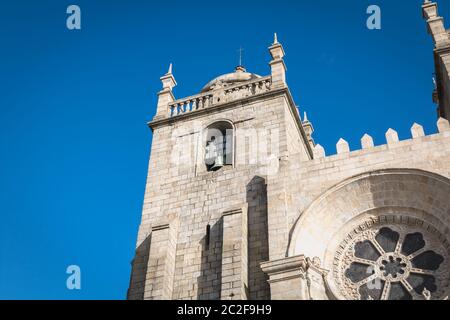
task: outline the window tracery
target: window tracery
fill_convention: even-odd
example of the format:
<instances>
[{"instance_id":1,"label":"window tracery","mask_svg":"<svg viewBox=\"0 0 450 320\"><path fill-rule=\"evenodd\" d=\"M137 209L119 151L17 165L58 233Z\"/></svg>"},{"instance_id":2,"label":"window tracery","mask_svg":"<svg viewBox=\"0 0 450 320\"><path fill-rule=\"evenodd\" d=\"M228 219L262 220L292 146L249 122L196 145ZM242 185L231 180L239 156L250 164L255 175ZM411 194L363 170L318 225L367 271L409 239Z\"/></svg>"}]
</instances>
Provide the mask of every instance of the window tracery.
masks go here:
<instances>
[{"instance_id":1,"label":"window tracery","mask_svg":"<svg viewBox=\"0 0 450 320\"><path fill-rule=\"evenodd\" d=\"M423 291L428 290L435 300L444 297L448 288L449 277L448 260L448 244L442 243L440 236L423 227L397 224L390 224L381 226L373 226L365 230L359 229L347 237L341 245L338 253L335 258L335 264L338 270L334 272L341 291L344 297L349 299L374 300L406 300L423 299Z\"/></svg>"}]
</instances>

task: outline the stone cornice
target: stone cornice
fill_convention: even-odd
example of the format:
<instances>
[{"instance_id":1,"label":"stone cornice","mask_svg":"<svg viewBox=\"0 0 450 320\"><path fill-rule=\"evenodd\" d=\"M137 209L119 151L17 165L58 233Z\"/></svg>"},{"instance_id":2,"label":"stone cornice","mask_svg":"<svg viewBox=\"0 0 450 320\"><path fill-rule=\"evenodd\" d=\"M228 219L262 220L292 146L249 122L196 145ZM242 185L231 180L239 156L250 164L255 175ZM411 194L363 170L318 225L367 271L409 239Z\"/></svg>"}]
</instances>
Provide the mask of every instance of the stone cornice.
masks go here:
<instances>
[{"instance_id":1,"label":"stone cornice","mask_svg":"<svg viewBox=\"0 0 450 320\"><path fill-rule=\"evenodd\" d=\"M435 46L437 47L433 50L438 54L441 54L450 53L450 42L439 46Z\"/></svg>"},{"instance_id":2,"label":"stone cornice","mask_svg":"<svg viewBox=\"0 0 450 320\"><path fill-rule=\"evenodd\" d=\"M306 258L302 255L298 256L290 257L287 258L261 263L261 268L263 272L267 274L269 278L268 282L271 283L280 281L284 281L295 278L304 278L308 266Z\"/></svg>"},{"instance_id":3,"label":"stone cornice","mask_svg":"<svg viewBox=\"0 0 450 320\"><path fill-rule=\"evenodd\" d=\"M242 208L236 208L238 209L234 209L228 210L222 213L222 216L229 216L238 214L242 214L243 212Z\"/></svg>"},{"instance_id":4,"label":"stone cornice","mask_svg":"<svg viewBox=\"0 0 450 320\"><path fill-rule=\"evenodd\" d=\"M169 224L167 223L162 223L164 224L160 224L153 226L152 226L151 230L152 232L160 230L168 229L169 228Z\"/></svg>"},{"instance_id":5,"label":"stone cornice","mask_svg":"<svg viewBox=\"0 0 450 320\"><path fill-rule=\"evenodd\" d=\"M255 101L268 96L273 96L283 91L284 90L272 90L265 93L260 94L256 96L253 96L229 102L220 104L216 104L207 108L197 110L196 112L182 114L175 117L167 117L163 119L159 119L148 122L148 126L153 130L158 127L166 125L170 125L183 120L192 119L198 118L206 114L214 112L219 111L240 107L249 102Z\"/></svg>"}]
</instances>

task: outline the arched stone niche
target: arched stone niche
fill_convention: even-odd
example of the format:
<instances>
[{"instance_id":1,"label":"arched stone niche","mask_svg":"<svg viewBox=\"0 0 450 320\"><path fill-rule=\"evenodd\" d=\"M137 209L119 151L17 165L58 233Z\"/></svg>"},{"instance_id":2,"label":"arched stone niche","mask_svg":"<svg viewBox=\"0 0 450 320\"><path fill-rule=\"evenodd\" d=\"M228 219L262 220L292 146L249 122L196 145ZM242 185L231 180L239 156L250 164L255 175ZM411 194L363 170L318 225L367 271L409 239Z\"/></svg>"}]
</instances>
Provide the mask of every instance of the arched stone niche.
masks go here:
<instances>
[{"instance_id":1,"label":"arched stone niche","mask_svg":"<svg viewBox=\"0 0 450 320\"><path fill-rule=\"evenodd\" d=\"M329 271L326 281L330 299L384 299L407 298L418 299L423 298L419 291L424 286L417 285L409 287L410 298L398 284L402 287L411 271L417 270L411 261L416 256L426 251L432 251L442 258L437 271L440 275L435 280L438 284L433 293L433 298L442 298L449 294L449 274L450 230L450 180L442 176L425 171L410 169L389 169L362 174L348 179L331 188L312 203L299 217L293 228L288 249L288 256L304 255L308 257L318 257L322 261L321 267ZM372 266L385 283L394 284L393 289L403 293L396 295L383 288L377 293L360 292L360 287L355 288L349 277L355 281L360 280L349 270L354 262L355 255L368 255L373 261L366 261L368 266ZM367 243L381 232L388 233L387 229L404 240L395 241L396 250L379 248L379 256L370 257L370 253L354 253L361 247L371 247ZM417 253L402 249L405 237L426 243L426 248L418 248ZM432 282L423 280L429 287L433 287ZM368 274L375 280L375 275Z\"/></svg>"}]
</instances>

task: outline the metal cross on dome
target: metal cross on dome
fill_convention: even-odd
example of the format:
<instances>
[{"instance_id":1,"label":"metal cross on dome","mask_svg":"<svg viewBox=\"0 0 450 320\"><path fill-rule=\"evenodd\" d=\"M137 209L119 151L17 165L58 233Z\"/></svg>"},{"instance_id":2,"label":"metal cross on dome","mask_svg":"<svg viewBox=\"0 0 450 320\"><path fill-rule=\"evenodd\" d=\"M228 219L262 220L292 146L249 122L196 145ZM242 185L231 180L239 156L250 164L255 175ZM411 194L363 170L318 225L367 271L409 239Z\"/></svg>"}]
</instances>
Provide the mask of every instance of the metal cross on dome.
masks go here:
<instances>
[{"instance_id":1,"label":"metal cross on dome","mask_svg":"<svg viewBox=\"0 0 450 320\"><path fill-rule=\"evenodd\" d=\"M243 54L244 49L241 47L243 46L241 46L238 51L239 53L239 66L242 66L242 62Z\"/></svg>"}]
</instances>

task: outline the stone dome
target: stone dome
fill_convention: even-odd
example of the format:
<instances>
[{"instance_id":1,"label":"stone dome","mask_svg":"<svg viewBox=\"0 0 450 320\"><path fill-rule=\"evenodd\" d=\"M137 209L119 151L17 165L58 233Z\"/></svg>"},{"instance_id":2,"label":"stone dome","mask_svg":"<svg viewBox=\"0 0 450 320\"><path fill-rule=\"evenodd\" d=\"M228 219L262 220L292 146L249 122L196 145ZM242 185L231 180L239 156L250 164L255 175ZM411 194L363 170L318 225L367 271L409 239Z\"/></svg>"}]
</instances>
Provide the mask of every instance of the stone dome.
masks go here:
<instances>
[{"instance_id":1,"label":"stone dome","mask_svg":"<svg viewBox=\"0 0 450 320\"><path fill-rule=\"evenodd\" d=\"M221 83L221 85L225 87L237 84L240 82L244 82L256 79L261 78L261 76L252 73L248 73L244 67L238 66L233 73L230 73L218 76L206 84L200 92L206 92L212 90L216 84Z\"/></svg>"}]
</instances>

